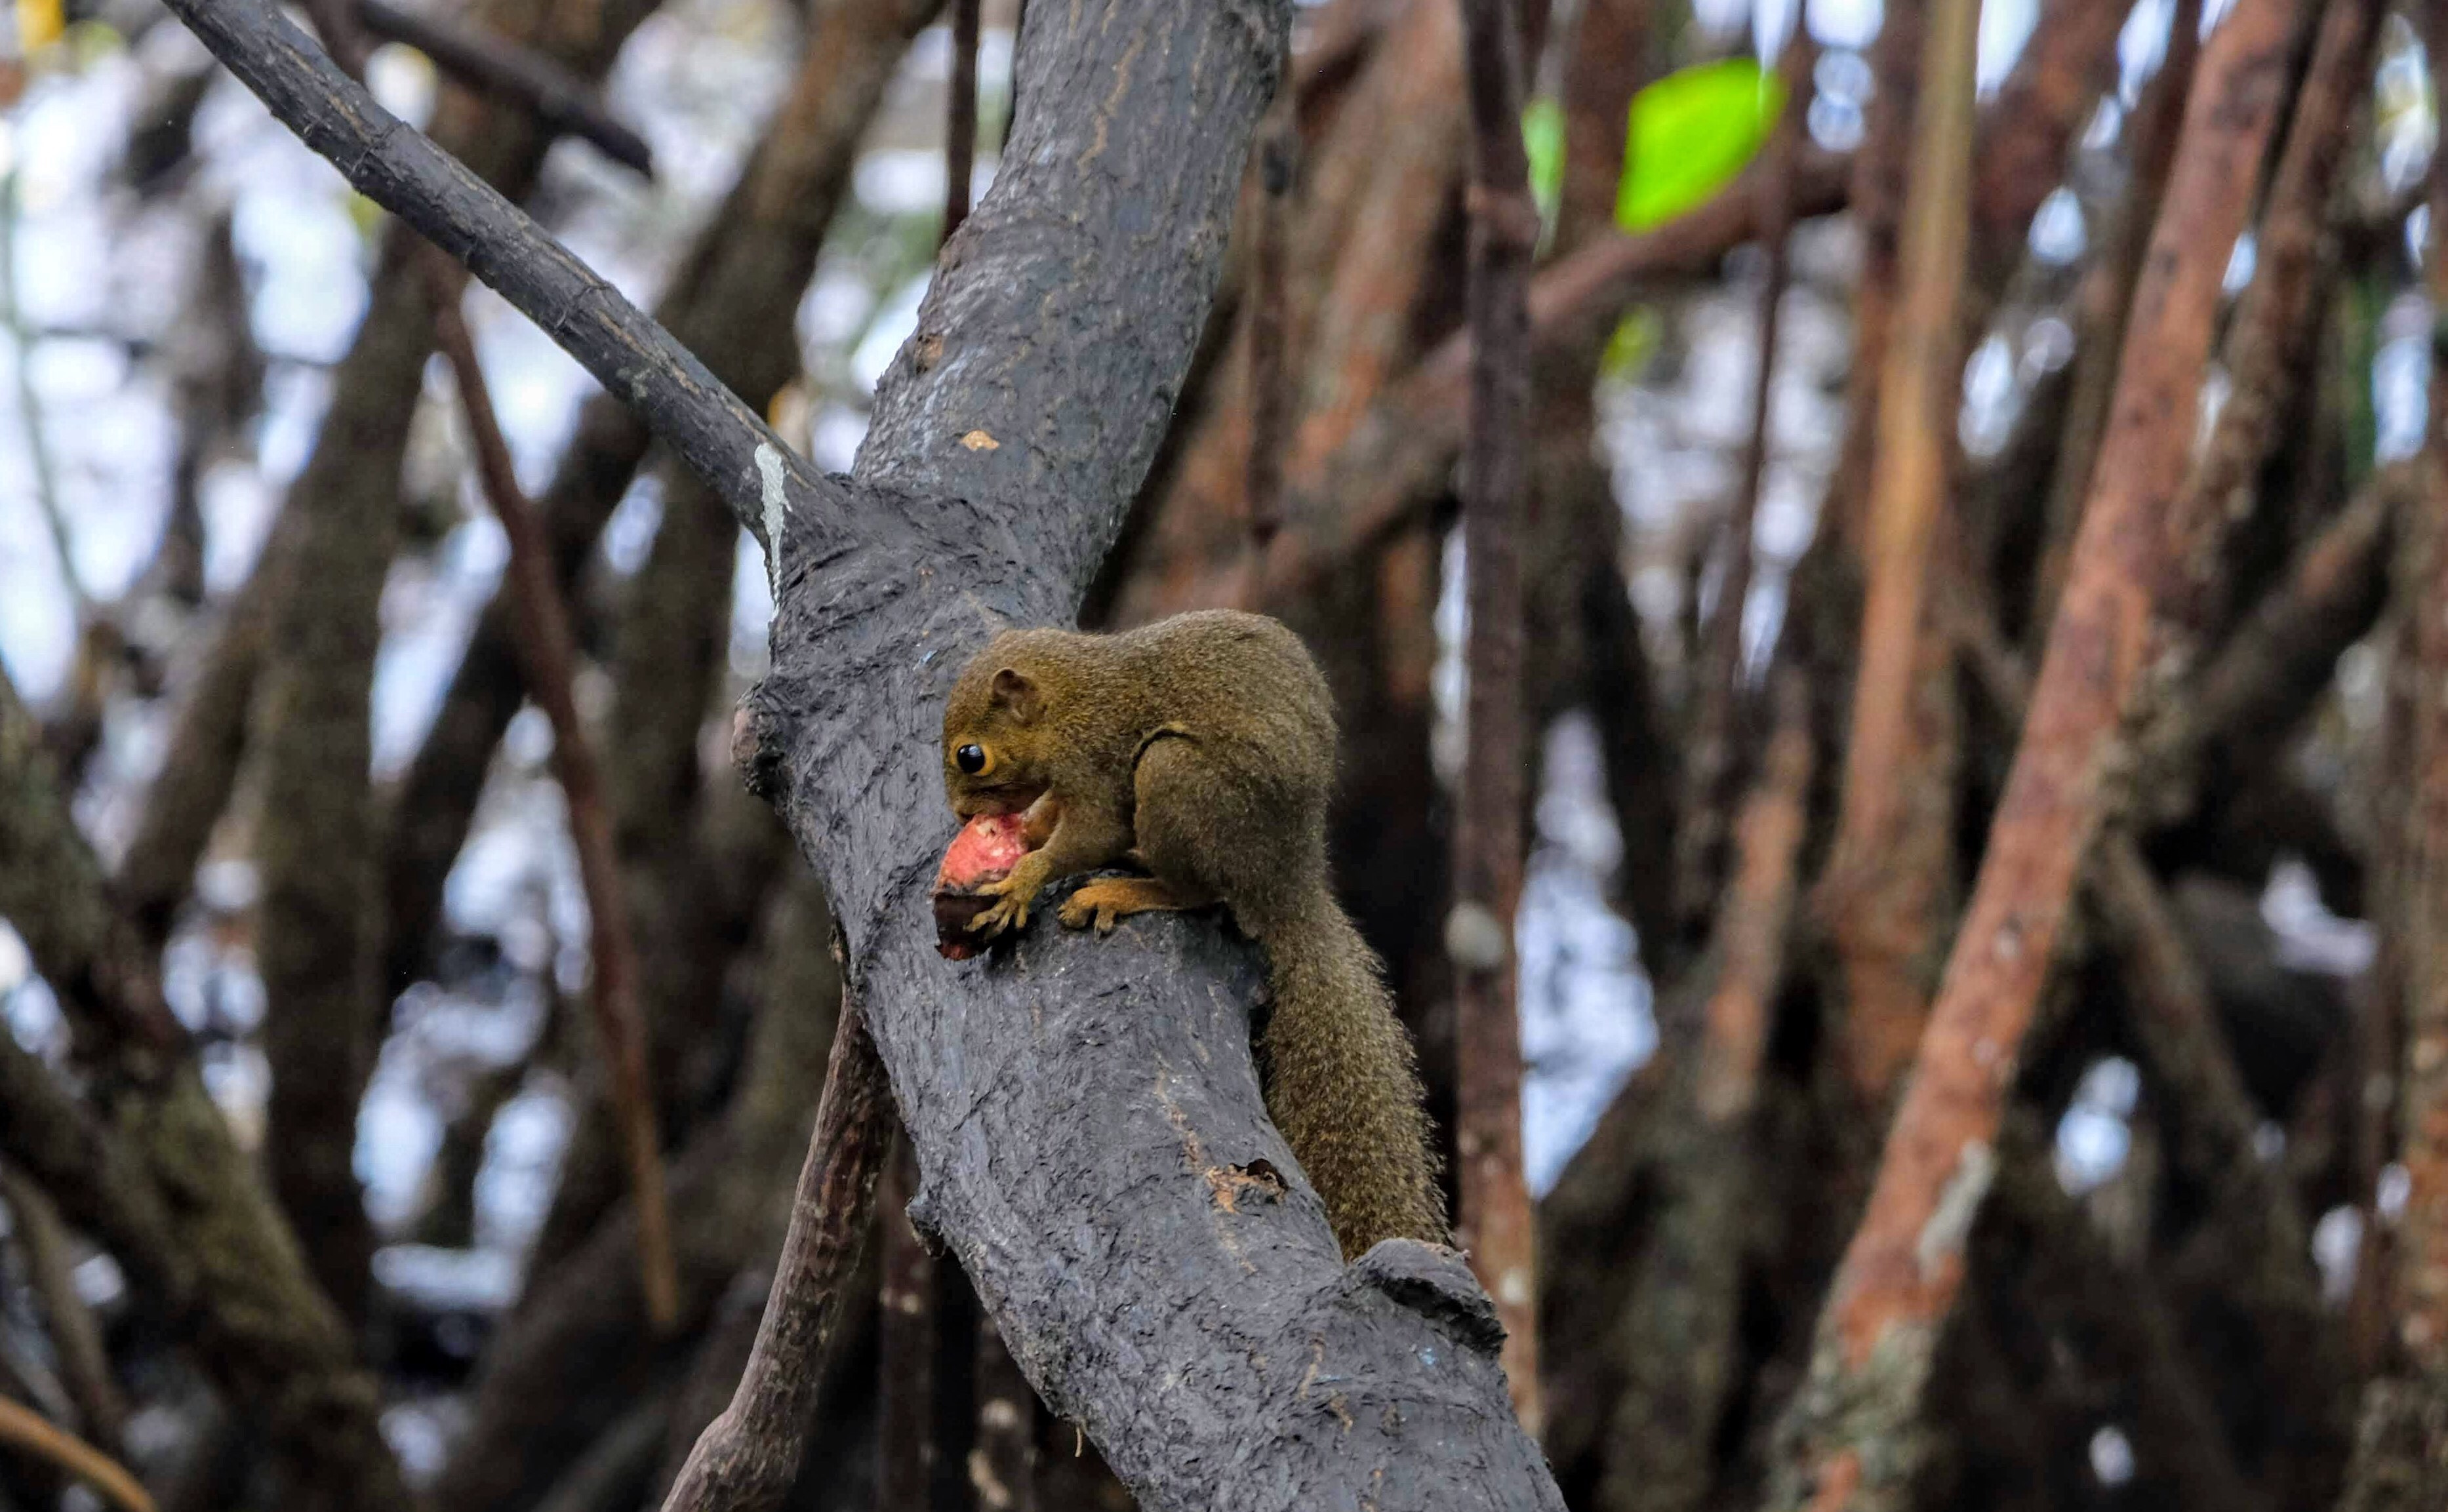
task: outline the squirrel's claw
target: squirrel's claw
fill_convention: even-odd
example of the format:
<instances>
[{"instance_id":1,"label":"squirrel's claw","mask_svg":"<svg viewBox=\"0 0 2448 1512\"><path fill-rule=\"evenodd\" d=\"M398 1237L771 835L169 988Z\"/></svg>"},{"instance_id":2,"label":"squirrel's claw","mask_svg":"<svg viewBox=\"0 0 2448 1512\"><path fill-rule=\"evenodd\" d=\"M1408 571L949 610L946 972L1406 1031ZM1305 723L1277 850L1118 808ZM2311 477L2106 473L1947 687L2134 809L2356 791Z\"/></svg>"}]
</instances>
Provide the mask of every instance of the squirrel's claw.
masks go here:
<instances>
[{"instance_id":1,"label":"squirrel's claw","mask_svg":"<svg viewBox=\"0 0 2448 1512\"><path fill-rule=\"evenodd\" d=\"M989 885L983 890L997 900L978 914L968 926L969 931L990 941L1007 929L1025 928L1030 913L1030 901L1036 890L1033 884L1022 885L1023 879L1016 873Z\"/></svg>"},{"instance_id":2,"label":"squirrel's claw","mask_svg":"<svg viewBox=\"0 0 2448 1512\"><path fill-rule=\"evenodd\" d=\"M1120 913L1109 903L1100 903L1076 894L1061 905L1058 913L1059 920L1066 928L1077 929L1088 928L1092 923L1100 934L1110 934Z\"/></svg>"}]
</instances>

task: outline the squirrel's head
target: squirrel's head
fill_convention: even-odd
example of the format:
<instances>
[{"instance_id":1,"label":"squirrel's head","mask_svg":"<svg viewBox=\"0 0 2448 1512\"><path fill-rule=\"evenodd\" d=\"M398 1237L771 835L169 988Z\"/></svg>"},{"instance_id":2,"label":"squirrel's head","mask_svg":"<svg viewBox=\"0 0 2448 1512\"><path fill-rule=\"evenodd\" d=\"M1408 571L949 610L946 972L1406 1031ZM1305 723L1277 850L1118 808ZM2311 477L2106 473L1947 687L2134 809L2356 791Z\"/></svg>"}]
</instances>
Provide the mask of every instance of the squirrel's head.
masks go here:
<instances>
[{"instance_id":1,"label":"squirrel's head","mask_svg":"<svg viewBox=\"0 0 2448 1512\"><path fill-rule=\"evenodd\" d=\"M1040 680L1007 660L1012 637L999 637L965 668L947 704L943 729L943 761L947 794L957 815L966 819L984 813L1016 813L1025 808L1045 791L1046 781L1038 754L1047 736L1042 728L1047 699Z\"/></svg>"}]
</instances>

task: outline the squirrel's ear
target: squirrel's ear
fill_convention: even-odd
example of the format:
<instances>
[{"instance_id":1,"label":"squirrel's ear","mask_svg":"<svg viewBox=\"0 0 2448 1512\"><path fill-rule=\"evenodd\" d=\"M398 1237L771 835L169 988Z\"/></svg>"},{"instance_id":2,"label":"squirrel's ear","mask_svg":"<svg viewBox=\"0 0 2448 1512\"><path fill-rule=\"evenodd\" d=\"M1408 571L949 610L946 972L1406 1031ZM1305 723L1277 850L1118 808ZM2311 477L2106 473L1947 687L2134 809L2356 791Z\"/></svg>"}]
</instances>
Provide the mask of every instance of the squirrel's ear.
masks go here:
<instances>
[{"instance_id":1,"label":"squirrel's ear","mask_svg":"<svg viewBox=\"0 0 2448 1512\"><path fill-rule=\"evenodd\" d=\"M1019 723L1034 723L1042 710L1042 698L1035 682L1015 669L1006 667L996 672L991 683L990 692L994 703L1010 714Z\"/></svg>"}]
</instances>

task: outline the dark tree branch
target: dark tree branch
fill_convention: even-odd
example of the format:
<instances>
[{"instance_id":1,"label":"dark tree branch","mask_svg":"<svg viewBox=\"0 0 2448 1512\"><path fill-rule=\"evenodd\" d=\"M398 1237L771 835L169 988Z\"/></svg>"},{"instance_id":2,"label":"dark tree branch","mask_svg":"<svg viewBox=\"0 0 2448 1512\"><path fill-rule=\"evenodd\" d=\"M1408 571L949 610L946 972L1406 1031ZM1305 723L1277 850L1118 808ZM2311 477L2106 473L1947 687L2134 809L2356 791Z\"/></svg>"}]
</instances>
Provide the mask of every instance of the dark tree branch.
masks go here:
<instances>
[{"instance_id":1,"label":"dark tree branch","mask_svg":"<svg viewBox=\"0 0 2448 1512\"><path fill-rule=\"evenodd\" d=\"M749 706L750 771L825 873L851 945L851 971L920 1159L919 1218L959 1256L1040 1393L1084 1426L1146 1508L1270 1509L1373 1501L1383 1507L1557 1508L1555 1487L1503 1400L1492 1308L1451 1254L1396 1240L1344 1267L1313 1192L1268 1121L1247 1046L1254 959L1209 921L1135 920L1105 941L1036 930L1008 955L950 967L936 954L927 882L948 830L936 777L940 698L966 653L999 623L1067 621L1113 539L1161 438L1213 295L1249 136L1272 86L1289 8L1271 0L1161 7L1035 7L1021 54L1023 111L995 187L950 241L912 337L887 373L851 485L814 477L623 300L354 88L258 0L171 0L209 47L356 184L466 260L649 418L768 545L778 590L772 673ZM1234 1172L1263 1158L1287 1177L1281 1194L1253 1195Z\"/></svg>"},{"instance_id":2,"label":"dark tree branch","mask_svg":"<svg viewBox=\"0 0 2448 1512\"><path fill-rule=\"evenodd\" d=\"M1248 549L1243 598L1253 605L1263 587L1263 566L1268 549L1282 523L1285 467L1297 411L1288 344L1290 261L1295 187L1303 150L1294 91L1280 90L1261 125L1257 144L1258 220L1251 257L1245 404L1250 413L1249 445L1243 481Z\"/></svg>"},{"instance_id":3,"label":"dark tree branch","mask_svg":"<svg viewBox=\"0 0 2448 1512\"><path fill-rule=\"evenodd\" d=\"M978 53L980 35L980 0L952 0L952 73L948 84L945 158L947 184L941 237L947 240L969 213L978 130Z\"/></svg>"},{"instance_id":4,"label":"dark tree branch","mask_svg":"<svg viewBox=\"0 0 2448 1512\"><path fill-rule=\"evenodd\" d=\"M832 522L845 513L842 490L800 462L762 421L635 306L454 158L381 108L296 26L264 4L171 0L171 9L305 144L334 163L356 188L448 253L540 326L607 388L637 406L685 462L717 488L746 528L770 549L771 529L794 510Z\"/></svg>"},{"instance_id":5,"label":"dark tree branch","mask_svg":"<svg viewBox=\"0 0 2448 1512\"><path fill-rule=\"evenodd\" d=\"M104 1336L72 1278L77 1257L58 1209L46 1193L22 1172L0 1163L0 1202L6 1202L31 1292L40 1306L45 1331L50 1341L62 1381L78 1412L84 1435L105 1453L123 1455L127 1403L112 1377Z\"/></svg>"},{"instance_id":6,"label":"dark tree branch","mask_svg":"<svg viewBox=\"0 0 2448 1512\"><path fill-rule=\"evenodd\" d=\"M1521 885L1523 584L1520 550L1527 479L1526 436L1530 392L1529 270L1540 229L1520 127L1520 42L1512 0L1463 0L1466 92L1470 112L1468 328L1471 339L1469 427L1463 466L1468 685L1465 754L1453 831L1453 902L1444 933L1455 973L1459 1233L1505 1325L1504 1366L1517 1411L1535 1433L1540 1421L1532 1217L1521 1164L1515 917Z\"/></svg>"},{"instance_id":7,"label":"dark tree branch","mask_svg":"<svg viewBox=\"0 0 2448 1512\"><path fill-rule=\"evenodd\" d=\"M979 1329L974 1360L975 1442L968 1458L967 1476L981 1512L1039 1512L1039 1454L1037 1431L1040 1409L1035 1394L988 1319Z\"/></svg>"},{"instance_id":8,"label":"dark tree branch","mask_svg":"<svg viewBox=\"0 0 2448 1512\"><path fill-rule=\"evenodd\" d=\"M856 1209L862 1217L870 1205L880 1208L877 1306L878 1507L892 1512L918 1512L928 1505L937 1445L935 1413L936 1380L941 1340L938 1300L939 1266L905 1214L916 1192L915 1161L907 1139L892 1139L883 1171L880 1195Z\"/></svg>"},{"instance_id":9,"label":"dark tree branch","mask_svg":"<svg viewBox=\"0 0 2448 1512\"><path fill-rule=\"evenodd\" d=\"M1768 146L1757 211L1767 263L1756 313L1757 351L1748 433L1733 502L1723 529L1715 606L1705 628L1684 777L1674 871L1677 934L1698 935L1704 928L1722 874L1735 765L1736 714L1742 684L1742 631L1752 576L1755 524L1769 451L1780 314L1788 280L1793 163L1804 137L1802 122L1809 105L1817 48L1805 27L1798 24L1786 43L1779 68L1788 91L1786 107Z\"/></svg>"},{"instance_id":10,"label":"dark tree branch","mask_svg":"<svg viewBox=\"0 0 2448 1512\"><path fill-rule=\"evenodd\" d=\"M583 138L613 161L642 175L652 176L652 150L642 137L608 113L595 89L543 53L430 13L415 12L381 0L356 0L353 15L365 33L422 51L441 70L471 86L522 105L554 133Z\"/></svg>"},{"instance_id":11,"label":"dark tree branch","mask_svg":"<svg viewBox=\"0 0 2448 1512\"><path fill-rule=\"evenodd\" d=\"M177 1239L172 1218L154 1182L125 1143L96 1120L34 1056L9 1035L0 1035L0 1154L50 1196L67 1218L95 1237L115 1255L131 1277L178 1314L191 1303L196 1277L193 1262Z\"/></svg>"},{"instance_id":12,"label":"dark tree branch","mask_svg":"<svg viewBox=\"0 0 2448 1512\"><path fill-rule=\"evenodd\" d=\"M806 1157L813 1117L808 1090L822 1083L836 1016L840 977L829 943L833 930L811 880L784 888L766 915L756 983L759 1009L726 1116L698 1130L669 1162L673 1233L681 1287L682 1331L658 1339L637 1325L643 1312L633 1209L621 1200L567 1257L531 1280L528 1292L492 1344L471 1392L470 1426L433 1486L433 1505L460 1512L508 1512L530 1507L660 1376L686 1366L703 1320L748 1265L770 1265L783 1242L791 1191ZM723 1406L749 1349L743 1340L715 1400L686 1431L682 1452Z\"/></svg>"}]
</instances>

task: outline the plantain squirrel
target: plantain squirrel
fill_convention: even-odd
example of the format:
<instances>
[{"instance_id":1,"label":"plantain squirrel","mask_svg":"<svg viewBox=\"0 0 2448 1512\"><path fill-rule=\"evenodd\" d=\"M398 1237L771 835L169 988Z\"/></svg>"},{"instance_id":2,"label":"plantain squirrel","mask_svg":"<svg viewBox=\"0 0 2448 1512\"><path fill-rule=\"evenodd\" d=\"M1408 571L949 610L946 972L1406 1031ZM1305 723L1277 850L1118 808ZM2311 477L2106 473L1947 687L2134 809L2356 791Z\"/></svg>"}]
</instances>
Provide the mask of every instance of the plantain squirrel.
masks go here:
<instances>
[{"instance_id":1,"label":"plantain squirrel","mask_svg":"<svg viewBox=\"0 0 2448 1512\"><path fill-rule=\"evenodd\" d=\"M947 794L960 817L1022 812L1030 850L990 891L995 898L970 927L985 937L1026 925L1035 893L1054 877L1132 862L1151 875L1090 880L1061 906L1062 924L1106 931L1128 913L1223 904L1267 952L1273 1008L1257 1039L1269 1112L1321 1196L1340 1247L1351 1258L1387 1236L1449 1242L1412 1045L1393 1010L1379 963L1331 894L1325 829L1337 741L1330 694L1315 664L1292 632L1266 616L1221 610L1189 613L1114 636L1035 629L1001 633L961 672L945 711L943 755Z\"/></svg>"}]
</instances>

